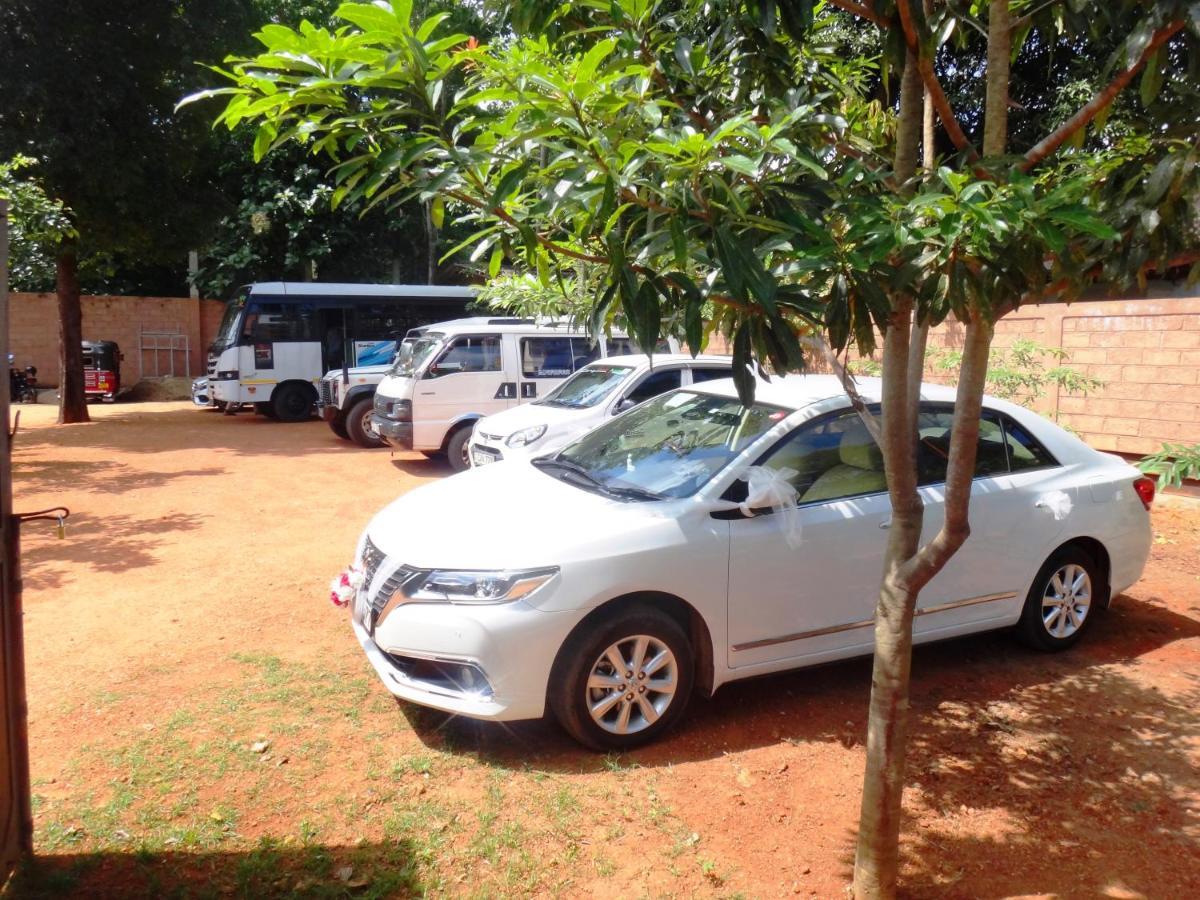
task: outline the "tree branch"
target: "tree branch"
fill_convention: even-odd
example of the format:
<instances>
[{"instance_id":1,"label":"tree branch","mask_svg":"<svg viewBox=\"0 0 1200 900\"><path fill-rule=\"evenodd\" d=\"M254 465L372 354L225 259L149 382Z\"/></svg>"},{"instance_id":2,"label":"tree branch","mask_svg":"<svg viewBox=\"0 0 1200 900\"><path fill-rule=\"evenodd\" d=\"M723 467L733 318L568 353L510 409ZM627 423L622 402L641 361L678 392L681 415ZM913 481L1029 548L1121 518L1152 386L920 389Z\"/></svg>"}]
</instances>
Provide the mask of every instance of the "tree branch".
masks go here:
<instances>
[{"instance_id":1,"label":"tree branch","mask_svg":"<svg viewBox=\"0 0 1200 900\"><path fill-rule=\"evenodd\" d=\"M871 411L859 392L853 375L842 363L824 339L813 335L802 335L797 337L801 344L819 354L838 377L844 390L851 402L852 408L856 411L876 443L882 446L882 429L878 419Z\"/></svg>"},{"instance_id":2,"label":"tree branch","mask_svg":"<svg viewBox=\"0 0 1200 900\"><path fill-rule=\"evenodd\" d=\"M1156 31L1138 59L1124 69L1075 114L1049 135L1029 150L1020 166L1020 171L1027 172L1052 154L1112 102L1158 49L1186 26L1183 20L1175 20Z\"/></svg>"},{"instance_id":3,"label":"tree branch","mask_svg":"<svg viewBox=\"0 0 1200 900\"><path fill-rule=\"evenodd\" d=\"M932 61L922 54L908 0L897 0L897 8L908 47L916 56L919 71L941 122L951 140L959 150L966 153L969 160L973 163L979 160L979 154L966 136L957 120L933 69Z\"/></svg>"},{"instance_id":4,"label":"tree branch","mask_svg":"<svg viewBox=\"0 0 1200 900\"><path fill-rule=\"evenodd\" d=\"M859 3L854 0L829 0L829 5L836 7L873 23L882 28L890 27L890 22L875 12L870 3Z\"/></svg>"}]
</instances>

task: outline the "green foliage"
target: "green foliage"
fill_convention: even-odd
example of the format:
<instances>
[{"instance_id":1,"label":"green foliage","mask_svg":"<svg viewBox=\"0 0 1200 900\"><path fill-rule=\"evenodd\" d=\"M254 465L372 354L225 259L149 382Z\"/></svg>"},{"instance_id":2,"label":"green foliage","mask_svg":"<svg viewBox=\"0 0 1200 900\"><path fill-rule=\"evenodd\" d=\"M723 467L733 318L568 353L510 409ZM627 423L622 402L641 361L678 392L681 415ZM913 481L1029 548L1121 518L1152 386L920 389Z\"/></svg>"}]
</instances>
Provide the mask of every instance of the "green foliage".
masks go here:
<instances>
[{"instance_id":1,"label":"green foliage","mask_svg":"<svg viewBox=\"0 0 1200 900\"><path fill-rule=\"evenodd\" d=\"M898 296L914 296L921 319L934 325L949 317L993 316L1045 291L1070 297L1096 278L1137 279L1145 262L1197 244L1189 231L1151 226L1163 201L1183 208L1198 195L1185 149L1145 127L1099 151L1065 153L1026 176L1007 159L989 160L987 170L952 159L906 186L893 183L888 167L893 132L889 110L872 95L877 71L888 79L903 52L890 29L878 64L853 53L840 15L815 16L810 4L741 3L730 0L621 0L573 4L513 3L502 8L522 34L490 46L447 28L439 16L414 20L408 1L339 6L337 28L265 26L256 36L264 50L218 69L227 86L189 98L221 97L226 103L217 120L231 128L253 124L260 158L292 140L333 159L334 201L385 205L415 199L456 205L476 230L463 246L493 270L504 260L523 264L546 287L582 259L607 273L588 318L600 328L619 310L642 345L673 329L698 351L705 308L741 357L754 355L780 372L804 367L796 332L824 330L835 347L873 351ZM1035 11L1021 40L1050 41L1056 29L1083 42L1103 19L1057 5ZM947 4L930 23L918 23L925 40L954 47L976 9ZM1171 155L1174 177L1158 200L1146 188L1146 174ZM1174 13L1169 2L1142 14L1138 34ZM1193 64L1182 57L1162 54L1167 83ZM1123 44L1114 65L1140 53L1134 42Z\"/></svg>"},{"instance_id":2,"label":"green foliage","mask_svg":"<svg viewBox=\"0 0 1200 900\"><path fill-rule=\"evenodd\" d=\"M1145 456L1137 464L1138 468L1145 473L1157 476L1159 488L1169 486L1179 488L1185 479L1200 480L1200 445L1187 445L1164 443L1161 450L1157 453Z\"/></svg>"},{"instance_id":3,"label":"green foliage","mask_svg":"<svg viewBox=\"0 0 1200 900\"><path fill-rule=\"evenodd\" d=\"M8 201L10 255L9 260L9 282L12 290L35 290L54 278L56 248L62 241L76 236L69 212L61 201L48 196L34 174L22 174L22 170L35 169L36 160L18 155L6 163L0 161L0 199Z\"/></svg>"},{"instance_id":4,"label":"green foliage","mask_svg":"<svg viewBox=\"0 0 1200 900\"><path fill-rule=\"evenodd\" d=\"M1048 387L1055 386L1070 394L1085 394L1103 387L1103 380L1085 374L1062 362L1070 356L1068 352L1060 348L1047 347L1029 339L1016 339L1009 348L994 347L990 350L985 392L1003 399L1031 402L1044 396ZM951 348L934 348L927 353L932 370L952 375L960 369L962 352Z\"/></svg>"}]
</instances>

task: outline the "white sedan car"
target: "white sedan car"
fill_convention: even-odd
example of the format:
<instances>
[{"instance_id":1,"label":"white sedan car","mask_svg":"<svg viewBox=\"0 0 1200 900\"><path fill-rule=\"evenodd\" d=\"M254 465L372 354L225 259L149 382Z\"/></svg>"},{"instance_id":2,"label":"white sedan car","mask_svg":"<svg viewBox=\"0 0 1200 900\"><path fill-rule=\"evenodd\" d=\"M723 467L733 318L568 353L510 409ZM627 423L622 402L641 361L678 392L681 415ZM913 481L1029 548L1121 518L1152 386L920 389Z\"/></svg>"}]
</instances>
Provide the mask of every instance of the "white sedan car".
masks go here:
<instances>
[{"instance_id":1,"label":"white sedan car","mask_svg":"<svg viewBox=\"0 0 1200 900\"><path fill-rule=\"evenodd\" d=\"M644 354L613 356L591 363L580 369L543 398L485 417L476 423L469 445L469 459L473 467L508 459L524 459L556 450L609 418L670 390L731 376L732 360L731 356L676 354L666 353L648 357Z\"/></svg>"},{"instance_id":2,"label":"white sedan car","mask_svg":"<svg viewBox=\"0 0 1200 900\"><path fill-rule=\"evenodd\" d=\"M472 717L502 721L540 717L548 705L568 732L589 748L622 749L654 738L680 719L693 689L711 693L725 682L872 652L873 620L891 511L880 453L833 377L795 376L760 384L755 405L743 409L729 379L663 394L598 427L552 456L477 469L410 491L372 519L358 546L352 624L363 649L390 692L409 701ZM1119 458L1095 451L1061 428L1010 402L985 400L967 544L920 594L914 629L918 643L1013 625L1026 641L1049 650L1068 647L1084 633L1101 608L1140 577L1151 543L1152 482ZM940 528L954 394L948 388L926 386L918 434L926 540ZM777 501L781 480L791 493L787 506L770 505L755 483L768 485ZM863 396L878 400L879 382L862 380Z\"/></svg>"}]
</instances>

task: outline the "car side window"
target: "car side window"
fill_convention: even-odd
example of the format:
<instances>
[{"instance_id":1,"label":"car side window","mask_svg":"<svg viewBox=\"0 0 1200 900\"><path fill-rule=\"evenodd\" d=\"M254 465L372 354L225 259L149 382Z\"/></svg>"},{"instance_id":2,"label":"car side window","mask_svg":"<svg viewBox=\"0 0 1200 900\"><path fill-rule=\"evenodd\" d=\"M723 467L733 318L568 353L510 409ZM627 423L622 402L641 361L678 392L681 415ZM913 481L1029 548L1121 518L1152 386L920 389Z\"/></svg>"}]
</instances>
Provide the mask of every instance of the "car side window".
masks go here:
<instances>
[{"instance_id":1,"label":"car side window","mask_svg":"<svg viewBox=\"0 0 1200 900\"><path fill-rule=\"evenodd\" d=\"M1057 461L1021 426L1006 416L1003 420L1004 429L1009 454L1010 468L1014 472L1057 465Z\"/></svg>"},{"instance_id":2,"label":"car side window","mask_svg":"<svg viewBox=\"0 0 1200 900\"><path fill-rule=\"evenodd\" d=\"M952 408L945 407L921 408L918 420L918 472L920 485L938 484L946 480L954 413ZM974 477L979 478L1006 474L1009 470L1008 457L1003 428L997 415L985 409L980 422Z\"/></svg>"},{"instance_id":3,"label":"car side window","mask_svg":"<svg viewBox=\"0 0 1200 900\"><path fill-rule=\"evenodd\" d=\"M715 380L731 377L732 373L730 367L713 367L692 367L692 384L699 384L711 380Z\"/></svg>"},{"instance_id":4,"label":"car side window","mask_svg":"<svg viewBox=\"0 0 1200 900\"><path fill-rule=\"evenodd\" d=\"M581 348L576 346L569 336L521 338L522 375L526 378L563 378L572 374L577 366L576 359L581 366L586 358L586 354L576 356Z\"/></svg>"},{"instance_id":5,"label":"car side window","mask_svg":"<svg viewBox=\"0 0 1200 900\"><path fill-rule=\"evenodd\" d=\"M879 492L886 489L882 453L856 412L848 411L801 425L759 463L765 467L777 471L790 470L789 480L798 492L800 503L822 502Z\"/></svg>"},{"instance_id":6,"label":"car side window","mask_svg":"<svg viewBox=\"0 0 1200 900\"><path fill-rule=\"evenodd\" d=\"M669 370L659 370L649 374L626 395L625 399L630 400L637 404L663 393L681 387L681 369L671 369Z\"/></svg>"},{"instance_id":7,"label":"car side window","mask_svg":"<svg viewBox=\"0 0 1200 900\"><path fill-rule=\"evenodd\" d=\"M489 372L501 370L501 341L499 336L464 336L455 339L429 367L427 377L435 377L460 372Z\"/></svg>"}]
</instances>

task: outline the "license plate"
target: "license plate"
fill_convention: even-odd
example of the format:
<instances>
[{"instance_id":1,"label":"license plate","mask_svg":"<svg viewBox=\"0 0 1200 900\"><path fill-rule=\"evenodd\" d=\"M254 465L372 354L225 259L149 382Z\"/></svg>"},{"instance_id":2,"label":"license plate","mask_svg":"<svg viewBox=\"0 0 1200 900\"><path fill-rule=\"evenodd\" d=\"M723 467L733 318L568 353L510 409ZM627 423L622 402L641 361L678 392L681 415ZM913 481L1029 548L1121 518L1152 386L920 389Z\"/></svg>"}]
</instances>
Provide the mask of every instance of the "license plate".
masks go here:
<instances>
[{"instance_id":1,"label":"license plate","mask_svg":"<svg viewBox=\"0 0 1200 900\"><path fill-rule=\"evenodd\" d=\"M475 448L471 450L472 461L475 466L482 466L496 461L496 456L491 453Z\"/></svg>"}]
</instances>

